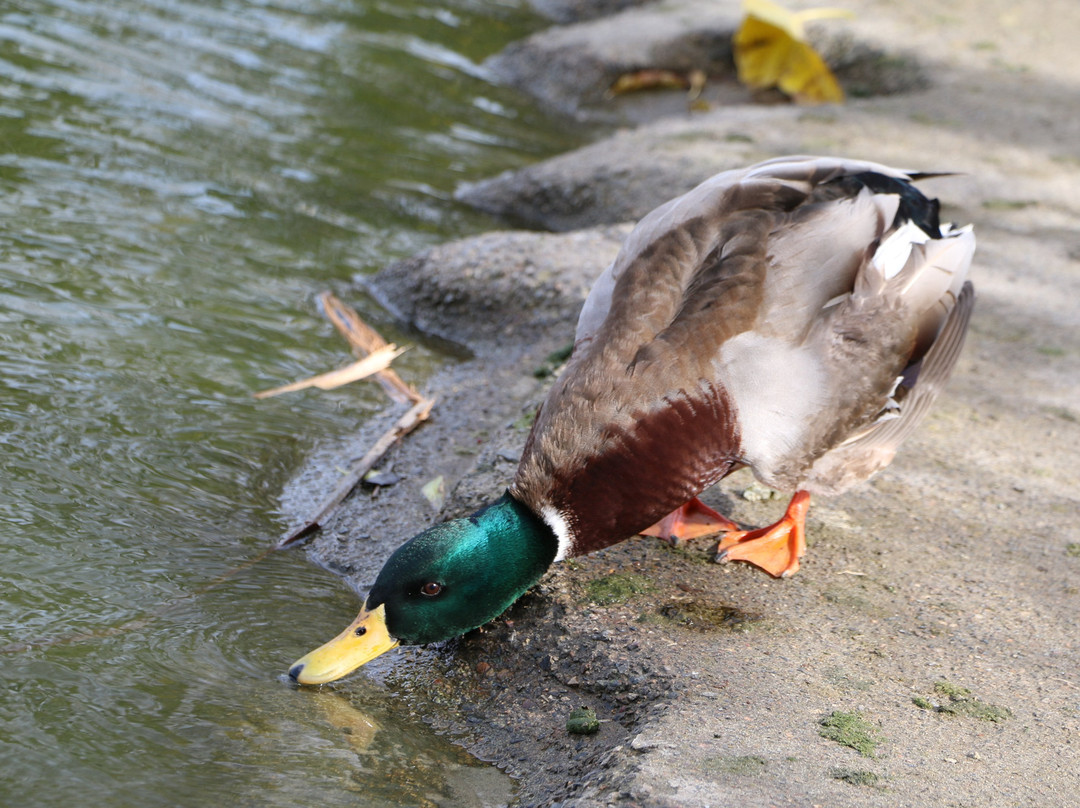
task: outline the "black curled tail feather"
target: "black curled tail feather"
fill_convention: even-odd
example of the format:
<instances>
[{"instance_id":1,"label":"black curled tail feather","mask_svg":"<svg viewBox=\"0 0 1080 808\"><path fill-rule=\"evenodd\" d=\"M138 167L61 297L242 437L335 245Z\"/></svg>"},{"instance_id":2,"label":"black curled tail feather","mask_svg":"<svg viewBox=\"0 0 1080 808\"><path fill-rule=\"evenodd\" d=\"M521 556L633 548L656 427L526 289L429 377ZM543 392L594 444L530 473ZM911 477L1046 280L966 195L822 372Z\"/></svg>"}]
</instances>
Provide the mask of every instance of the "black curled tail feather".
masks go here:
<instances>
[{"instance_id":1,"label":"black curled tail feather","mask_svg":"<svg viewBox=\"0 0 1080 808\"><path fill-rule=\"evenodd\" d=\"M907 221L911 221L931 237L937 239L943 238L940 228L940 202L935 198L929 198L924 195L907 180L888 176L873 172L864 172L851 175L844 179L853 180L875 193L894 194L899 195L900 203L892 226L896 227Z\"/></svg>"}]
</instances>

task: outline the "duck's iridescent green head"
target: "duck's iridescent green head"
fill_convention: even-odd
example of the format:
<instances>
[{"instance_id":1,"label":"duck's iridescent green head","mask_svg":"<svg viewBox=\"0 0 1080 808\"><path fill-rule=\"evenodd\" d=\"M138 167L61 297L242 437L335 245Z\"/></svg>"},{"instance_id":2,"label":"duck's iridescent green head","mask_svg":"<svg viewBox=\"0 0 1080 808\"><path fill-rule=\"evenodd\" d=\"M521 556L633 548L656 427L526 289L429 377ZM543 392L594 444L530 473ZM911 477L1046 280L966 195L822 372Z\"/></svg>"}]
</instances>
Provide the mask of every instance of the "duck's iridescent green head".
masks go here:
<instances>
[{"instance_id":1,"label":"duck's iridescent green head","mask_svg":"<svg viewBox=\"0 0 1080 808\"><path fill-rule=\"evenodd\" d=\"M338 637L294 663L288 674L302 685L336 680L398 644L419 644L448 639L492 621L541 578L557 554L558 540L546 523L506 493L500 500L468 517L436 525L408 541L391 556L379 574L357 619Z\"/></svg>"}]
</instances>

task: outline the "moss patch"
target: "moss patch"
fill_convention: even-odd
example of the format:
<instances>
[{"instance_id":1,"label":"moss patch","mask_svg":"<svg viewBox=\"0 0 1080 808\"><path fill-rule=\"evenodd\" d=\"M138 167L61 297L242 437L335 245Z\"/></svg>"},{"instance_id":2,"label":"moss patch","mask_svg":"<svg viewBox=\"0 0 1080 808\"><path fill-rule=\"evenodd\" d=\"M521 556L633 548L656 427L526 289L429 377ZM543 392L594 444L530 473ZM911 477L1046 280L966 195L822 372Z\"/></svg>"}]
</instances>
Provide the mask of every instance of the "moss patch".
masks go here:
<instances>
[{"instance_id":1,"label":"moss patch","mask_svg":"<svg viewBox=\"0 0 1080 808\"><path fill-rule=\"evenodd\" d=\"M670 621L694 629L706 631L717 630L740 631L749 631L754 623L759 621L760 617L730 606L710 604L693 600L670 603L659 609L660 615Z\"/></svg>"},{"instance_id":2,"label":"moss patch","mask_svg":"<svg viewBox=\"0 0 1080 808\"><path fill-rule=\"evenodd\" d=\"M840 768L832 769L830 773L833 778L853 785L869 787L879 787L882 779L878 774L868 771Z\"/></svg>"},{"instance_id":3,"label":"moss patch","mask_svg":"<svg viewBox=\"0 0 1080 808\"><path fill-rule=\"evenodd\" d=\"M989 210L1020 210L1039 205L1038 200L1023 200L995 198L985 200L982 204L983 208Z\"/></svg>"},{"instance_id":4,"label":"moss patch","mask_svg":"<svg viewBox=\"0 0 1080 808\"><path fill-rule=\"evenodd\" d=\"M992 704L986 703L976 699L968 699L949 703L938 708L938 712L961 715L995 723L1001 723L1012 717L1011 711L1007 708Z\"/></svg>"},{"instance_id":5,"label":"moss patch","mask_svg":"<svg viewBox=\"0 0 1080 808\"><path fill-rule=\"evenodd\" d=\"M1007 708L981 701L973 696L971 690L947 681L942 680L935 683L934 692L945 699L942 703L936 704L929 699L921 696L913 697L912 702L921 709L948 715L966 716L999 724L1012 717L1011 711Z\"/></svg>"},{"instance_id":6,"label":"moss patch","mask_svg":"<svg viewBox=\"0 0 1080 808\"><path fill-rule=\"evenodd\" d=\"M593 603L604 606L624 603L634 596L655 591L655 587L649 579L637 574L621 574L617 573L592 580L586 583L586 589L587 599Z\"/></svg>"},{"instance_id":7,"label":"moss patch","mask_svg":"<svg viewBox=\"0 0 1080 808\"><path fill-rule=\"evenodd\" d=\"M562 348L550 354L539 367L534 370L534 376L537 378L545 378L551 375L562 365L567 361L572 353L574 346L572 342Z\"/></svg>"},{"instance_id":8,"label":"moss patch","mask_svg":"<svg viewBox=\"0 0 1080 808\"><path fill-rule=\"evenodd\" d=\"M538 410L537 408L533 408L522 414L519 418L514 421L512 427L520 431L527 431L531 429L534 423Z\"/></svg>"},{"instance_id":9,"label":"moss patch","mask_svg":"<svg viewBox=\"0 0 1080 808\"><path fill-rule=\"evenodd\" d=\"M566 722L566 729L568 733L581 735L594 734L600 729L600 723L595 713L592 709L586 708L579 708L571 711Z\"/></svg>"},{"instance_id":10,"label":"moss patch","mask_svg":"<svg viewBox=\"0 0 1080 808\"><path fill-rule=\"evenodd\" d=\"M972 696L970 689L960 686L954 684L944 680L935 682L934 689L936 693L954 699L964 699L969 698Z\"/></svg>"},{"instance_id":11,"label":"moss patch","mask_svg":"<svg viewBox=\"0 0 1080 808\"><path fill-rule=\"evenodd\" d=\"M687 544L683 544L679 546L672 545L665 541L659 541L655 545L664 552L678 557L679 559L688 561L692 563L704 565L715 566L713 559L713 553L703 553Z\"/></svg>"},{"instance_id":12,"label":"moss patch","mask_svg":"<svg viewBox=\"0 0 1080 808\"><path fill-rule=\"evenodd\" d=\"M820 721L819 734L823 737L853 749L865 757L875 757L875 751L882 739L878 736L876 728L857 712L834 711Z\"/></svg>"},{"instance_id":13,"label":"moss patch","mask_svg":"<svg viewBox=\"0 0 1080 808\"><path fill-rule=\"evenodd\" d=\"M706 759L702 764L702 768L709 774L732 774L742 776L753 776L763 772L768 762L760 756L749 755L747 756L719 757Z\"/></svg>"},{"instance_id":14,"label":"moss patch","mask_svg":"<svg viewBox=\"0 0 1080 808\"><path fill-rule=\"evenodd\" d=\"M1072 542L1065 545L1066 555L1071 557L1080 558L1080 542Z\"/></svg>"}]
</instances>

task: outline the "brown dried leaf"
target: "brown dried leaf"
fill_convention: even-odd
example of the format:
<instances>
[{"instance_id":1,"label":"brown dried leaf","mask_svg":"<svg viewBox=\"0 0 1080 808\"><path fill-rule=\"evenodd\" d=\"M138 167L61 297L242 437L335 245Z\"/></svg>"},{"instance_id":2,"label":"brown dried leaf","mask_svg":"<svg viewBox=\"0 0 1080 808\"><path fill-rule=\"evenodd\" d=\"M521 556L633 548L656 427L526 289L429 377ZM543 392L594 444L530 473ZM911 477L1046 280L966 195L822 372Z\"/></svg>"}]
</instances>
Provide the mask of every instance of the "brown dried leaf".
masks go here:
<instances>
[{"instance_id":1,"label":"brown dried leaf","mask_svg":"<svg viewBox=\"0 0 1080 808\"><path fill-rule=\"evenodd\" d=\"M324 390L330 390L375 374L387 368L393 359L403 353L406 349L390 344L345 367L276 388L255 393L254 398L261 399L314 387Z\"/></svg>"},{"instance_id":2,"label":"brown dried leaf","mask_svg":"<svg viewBox=\"0 0 1080 808\"><path fill-rule=\"evenodd\" d=\"M644 69L620 75L612 85L610 89L611 94L616 95L645 90L658 89L686 88L690 86L690 80L685 74L670 70L662 69Z\"/></svg>"}]
</instances>

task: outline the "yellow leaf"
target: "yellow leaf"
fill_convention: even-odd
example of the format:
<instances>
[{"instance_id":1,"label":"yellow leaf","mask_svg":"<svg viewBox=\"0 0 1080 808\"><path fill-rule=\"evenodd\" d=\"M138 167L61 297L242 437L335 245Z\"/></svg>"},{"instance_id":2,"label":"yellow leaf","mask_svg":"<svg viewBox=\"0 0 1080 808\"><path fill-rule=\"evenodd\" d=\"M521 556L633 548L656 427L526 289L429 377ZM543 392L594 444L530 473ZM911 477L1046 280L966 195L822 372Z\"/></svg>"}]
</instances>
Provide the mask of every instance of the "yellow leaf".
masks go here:
<instances>
[{"instance_id":1,"label":"yellow leaf","mask_svg":"<svg viewBox=\"0 0 1080 808\"><path fill-rule=\"evenodd\" d=\"M776 87L800 103L841 103L845 96L835 78L820 56L806 41L804 22L816 19L854 16L843 9L822 8L793 12L767 0L744 0L745 19L734 37L734 55L739 80L753 89Z\"/></svg>"},{"instance_id":2,"label":"yellow leaf","mask_svg":"<svg viewBox=\"0 0 1080 808\"><path fill-rule=\"evenodd\" d=\"M421 490L423 494L435 510L439 510L445 502L446 496L446 489L443 475L439 475L424 485Z\"/></svg>"},{"instance_id":3,"label":"yellow leaf","mask_svg":"<svg viewBox=\"0 0 1080 808\"><path fill-rule=\"evenodd\" d=\"M392 344L388 344L365 357L343 368L273 389L255 393L253 397L260 399L313 387L328 390L365 378L381 371L388 367L390 362L406 350L398 348Z\"/></svg>"}]
</instances>

